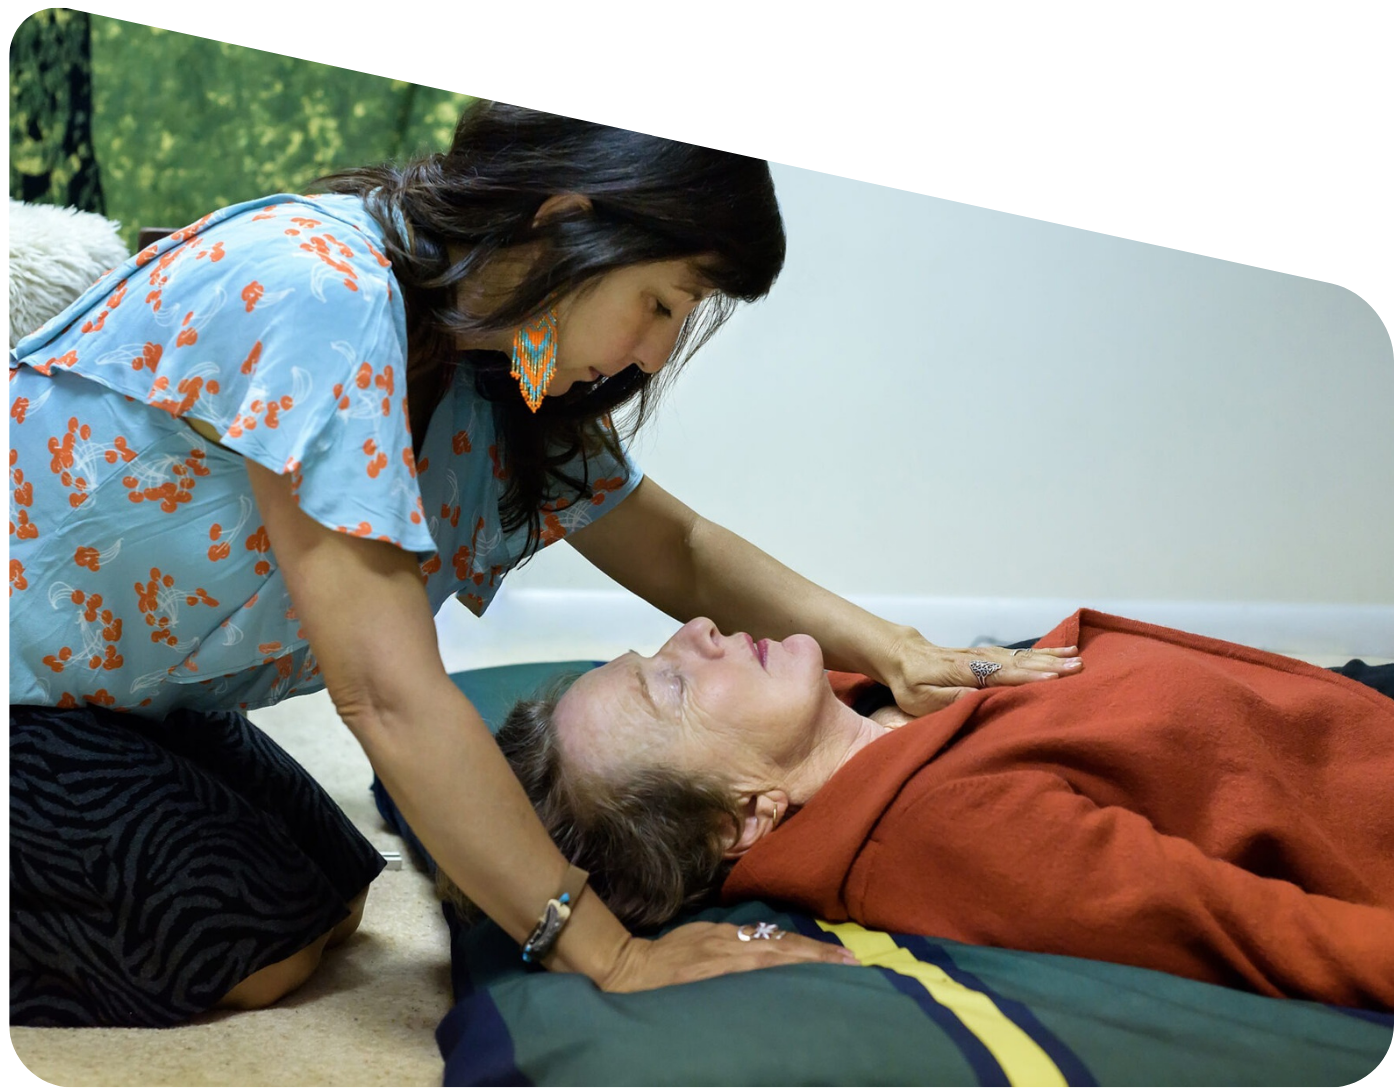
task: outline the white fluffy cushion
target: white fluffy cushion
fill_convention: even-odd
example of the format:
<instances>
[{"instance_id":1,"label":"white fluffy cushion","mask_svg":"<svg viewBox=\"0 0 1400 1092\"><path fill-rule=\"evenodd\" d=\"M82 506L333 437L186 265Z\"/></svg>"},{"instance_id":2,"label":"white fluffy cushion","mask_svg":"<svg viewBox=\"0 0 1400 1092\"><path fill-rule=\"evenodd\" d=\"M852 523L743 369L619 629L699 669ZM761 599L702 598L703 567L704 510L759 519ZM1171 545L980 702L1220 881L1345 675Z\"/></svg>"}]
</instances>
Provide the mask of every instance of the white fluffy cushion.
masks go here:
<instances>
[{"instance_id":1,"label":"white fluffy cushion","mask_svg":"<svg viewBox=\"0 0 1400 1092\"><path fill-rule=\"evenodd\" d=\"M118 234L120 225L97 214L52 205L30 204L11 199L9 206L9 291L10 349L22 338L65 308L102 275L126 259L129 252Z\"/></svg>"}]
</instances>

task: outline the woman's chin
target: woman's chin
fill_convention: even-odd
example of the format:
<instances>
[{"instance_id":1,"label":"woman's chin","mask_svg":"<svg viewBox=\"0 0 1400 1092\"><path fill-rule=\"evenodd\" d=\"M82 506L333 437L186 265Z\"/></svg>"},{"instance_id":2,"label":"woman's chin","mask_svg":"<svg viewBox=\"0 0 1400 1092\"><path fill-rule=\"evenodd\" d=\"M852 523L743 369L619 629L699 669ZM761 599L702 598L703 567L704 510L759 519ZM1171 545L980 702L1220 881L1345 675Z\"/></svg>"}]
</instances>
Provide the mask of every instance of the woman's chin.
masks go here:
<instances>
[{"instance_id":1,"label":"woman's chin","mask_svg":"<svg viewBox=\"0 0 1400 1092\"><path fill-rule=\"evenodd\" d=\"M814 637L804 634L792 634L780 643L784 651L800 661L810 663L819 674L824 671L824 655L820 646Z\"/></svg>"}]
</instances>

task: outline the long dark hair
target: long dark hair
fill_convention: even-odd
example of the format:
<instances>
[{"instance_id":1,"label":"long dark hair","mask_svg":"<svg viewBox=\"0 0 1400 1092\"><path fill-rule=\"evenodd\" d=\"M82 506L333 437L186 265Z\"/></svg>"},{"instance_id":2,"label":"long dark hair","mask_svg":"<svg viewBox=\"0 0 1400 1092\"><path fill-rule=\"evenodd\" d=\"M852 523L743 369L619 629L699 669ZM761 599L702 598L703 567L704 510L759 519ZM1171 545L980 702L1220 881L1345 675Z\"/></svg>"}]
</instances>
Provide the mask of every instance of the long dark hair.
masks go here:
<instances>
[{"instance_id":1,"label":"long dark hair","mask_svg":"<svg viewBox=\"0 0 1400 1092\"><path fill-rule=\"evenodd\" d=\"M504 530L530 527L525 559L537 548L543 503L562 498L567 505L591 493L585 460L603 451L620 456L617 436L598 422L625 408L612 422L629 438L652 413L661 384L721 326L738 301L754 301L767 293L785 261L785 235L768 165L766 161L481 99L463 112L448 151L417 158L402 166L384 165L340 172L314 183L318 190L361 195L385 235L388 257L404 293L408 321L410 374L436 383L454 363L472 367L478 392L492 403L502 460L509 472L501 510ZM518 327L551 300L626 265L693 258L698 275L717 291L684 322L670 366L653 376L635 366L545 401L534 416L525 407L505 353L460 353L455 338ZM508 248L537 243L542 252L514 291L487 313L468 314L457 307L458 286L482 273ZM534 217L547 197L580 194L592 204L533 224ZM583 479L566 474L562 467L582 454L585 462ZM410 234L401 232L394 213L403 216ZM449 245L462 253L456 262L449 255Z\"/></svg>"}]
</instances>

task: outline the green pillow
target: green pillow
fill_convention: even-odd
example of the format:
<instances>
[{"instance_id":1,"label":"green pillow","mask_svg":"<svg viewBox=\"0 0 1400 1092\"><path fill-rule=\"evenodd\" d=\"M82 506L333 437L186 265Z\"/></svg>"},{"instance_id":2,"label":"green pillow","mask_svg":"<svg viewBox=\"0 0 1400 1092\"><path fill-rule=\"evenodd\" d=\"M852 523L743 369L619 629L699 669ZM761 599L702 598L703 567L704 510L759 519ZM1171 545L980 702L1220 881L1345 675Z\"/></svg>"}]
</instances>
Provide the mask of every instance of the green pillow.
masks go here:
<instances>
[{"instance_id":1,"label":"green pillow","mask_svg":"<svg viewBox=\"0 0 1400 1092\"><path fill-rule=\"evenodd\" d=\"M1391 1042L1393 1018L1301 1001L1276 1000L1137 967L858 930L842 938L874 966L811 964L768 969L634 994L604 994L583 976L548 973L523 964L516 943L490 922L468 929L452 923L452 961L456 1004L438 1028L447 1085L1082 1085L1343 1085L1359 1080L1379 1064ZM755 902L702 912L689 919L741 923L764 921L834 939L809 917Z\"/></svg>"}]
</instances>

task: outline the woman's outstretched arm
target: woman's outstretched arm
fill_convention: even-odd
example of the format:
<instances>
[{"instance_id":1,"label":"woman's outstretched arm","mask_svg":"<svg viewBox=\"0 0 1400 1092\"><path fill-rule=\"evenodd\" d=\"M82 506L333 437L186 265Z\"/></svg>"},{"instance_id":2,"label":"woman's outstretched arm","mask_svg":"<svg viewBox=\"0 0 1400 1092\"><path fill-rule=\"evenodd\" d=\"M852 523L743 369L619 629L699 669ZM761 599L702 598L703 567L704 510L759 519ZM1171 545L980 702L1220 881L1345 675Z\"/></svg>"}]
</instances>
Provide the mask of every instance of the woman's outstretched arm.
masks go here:
<instances>
[{"instance_id":1,"label":"woman's outstretched arm","mask_svg":"<svg viewBox=\"0 0 1400 1092\"><path fill-rule=\"evenodd\" d=\"M859 672L890 685L899 705L911 714L923 714L946 704L978 682L968 664L975 659L991 660L1002 667L991 679L997 685L1012 685L1074 673L1081 667L1073 649L1039 649L1016 656L1006 649L950 649L935 647L913 628L888 622L801 576L738 535L699 515L647 478L607 515L572 533L567 541L610 577L681 622L700 615L710 617L724 632L747 631L757 637L781 638L803 632L820 642L829 669Z\"/></svg>"}]
</instances>

